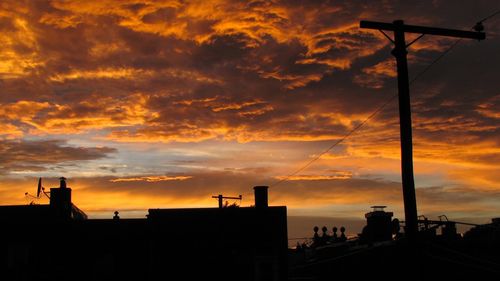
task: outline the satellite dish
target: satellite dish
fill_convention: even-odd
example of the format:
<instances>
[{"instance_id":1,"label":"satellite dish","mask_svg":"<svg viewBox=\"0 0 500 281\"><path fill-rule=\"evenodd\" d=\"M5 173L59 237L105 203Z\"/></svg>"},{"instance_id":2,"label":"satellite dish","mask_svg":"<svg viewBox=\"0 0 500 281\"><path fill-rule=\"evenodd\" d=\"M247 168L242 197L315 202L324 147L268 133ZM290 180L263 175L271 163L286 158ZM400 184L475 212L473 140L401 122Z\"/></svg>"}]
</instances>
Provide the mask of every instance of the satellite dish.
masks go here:
<instances>
[{"instance_id":1,"label":"satellite dish","mask_svg":"<svg viewBox=\"0 0 500 281\"><path fill-rule=\"evenodd\" d=\"M42 179L40 176L38 183L37 192L36 197L39 198L40 196L40 194L42 190Z\"/></svg>"},{"instance_id":2,"label":"satellite dish","mask_svg":"<svg viewBox=\"0 0 500 281\"><path fill-rule=\"evenodd\" d=\"M37 188L36 196L34 196L30 194L27 192L25 192L25 197L29 200L31 200L30 205L31 205L35 204L36 200L37 200L41 199L42 193L48 198L50 199L50 195L49 197L50 192L46 192L44 187L42 185L42 178L39 178Z\"/></svg>"}]
</instances>

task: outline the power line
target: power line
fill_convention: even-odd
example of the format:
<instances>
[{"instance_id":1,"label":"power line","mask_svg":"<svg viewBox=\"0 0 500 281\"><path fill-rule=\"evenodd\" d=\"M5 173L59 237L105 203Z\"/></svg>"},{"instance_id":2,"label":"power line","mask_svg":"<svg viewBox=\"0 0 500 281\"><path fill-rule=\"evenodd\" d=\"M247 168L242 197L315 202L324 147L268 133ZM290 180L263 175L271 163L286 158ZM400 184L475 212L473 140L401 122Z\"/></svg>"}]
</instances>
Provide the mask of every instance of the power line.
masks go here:
<instances>
[{"instance_id":1,"label":"power line","mask_svg":"<svg viewBox=\"0 0 500 281\"><path fill-rule=\"evenodd\" d=\"M334 143L327 149L311 160L303 166L295 171L284 178L271 185L273 187L278 185L283 182L288 180L289 179L293 176L302 171L308 167L313 163L318 160L324 155L330 151L336 146L341 143L376 115L391 102L398 96L394 95L379 107L367 117L367 118L352 129L345 135Z\"/></svg>"},{"instance_id":2,"label":"power line","mask_svg":"<svg viewBox=\"0 0 500 281\"><path fill-rule=\"evenodd\" d=\"M381 111L399 95L396 94L391 97L374 111L364 120L352 129L340 139L335 142L329 147L324 151L314 158L290 174L274 183L269 187L274 187L288 180L295 175L299 173L307 168L312 164L345 140L353 134L365 124L374 117ZM451 51L462 39L458 39L453 43L412 79L410 80L409 84L410 86L433 66ZM494 13L486 17L478 22L481 23L492 18L500 13L500 9Z\"/></svg>"},{"instance_id":3,"label":"power line","mask_svg":"<svg viewBox=\"0 0 500 281\"><path fill-rule=\"evenodd\" d=\"M445 50L420 72L409 82L409 85L411 85L419 78L424 74L435 64L440 60L454 48L462 39L460 39L462 38L458 39Z\"/></svg>"},{"instance_id":4,"label":"power line","mask_svg":"<svg viewBox=\"0 0 500 281\"><path fill-rule=\"evenodd\" d=\"M479 21L477 22L480 23L481 23L492 18L497 15L500 14L500 9L495 12L486 17Z\"/></svg>"}]
</instances>

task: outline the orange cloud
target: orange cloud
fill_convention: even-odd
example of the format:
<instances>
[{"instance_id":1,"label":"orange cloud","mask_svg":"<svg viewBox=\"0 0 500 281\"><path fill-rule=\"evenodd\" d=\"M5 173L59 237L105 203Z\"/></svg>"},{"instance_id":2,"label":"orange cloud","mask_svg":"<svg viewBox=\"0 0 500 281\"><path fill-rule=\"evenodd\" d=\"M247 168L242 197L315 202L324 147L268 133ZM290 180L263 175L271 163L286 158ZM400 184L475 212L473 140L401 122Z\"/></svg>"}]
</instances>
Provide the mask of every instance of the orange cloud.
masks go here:
<instances>
[{"instance_id":1,"label":"orange cloud","mask_svg":"<svg viewBox=\"0 0 500 281\"><path fill-rule=\"evenodd\" d=\"M217 96L215 97L200 99L185 100L175 101L174 104L189 106L196 104L206 108L210 108L214 112L219 112L228 110L231 111L236 111L239 115L244 117L261 115L273 110L274 108L267 102L259 100L252 100L240 102L239 103L233 102L226 102L222 97Z\"/></svg>"},{"instance_id":2,"label":"orange cloud","mask_svg":"<svg viewBox=\"0 0 500 281\"><path fill-rule=\"evenodd\" d=\"M361 30L359 28L359 23L355 22L332 28L326 28L310 36L305 40L308 47L307 60L301 61L301 63L314 63L325 64L336 68L345 69L350 68L352 61L358 58L370 55L387 44L384 40L373 31ZM338 58L331 57L327 58L320 58L316 59L314 55L322 54L330 51L333 49L339 49L343 51L342 57ZM372 45L368 49L367 47L356 43L361 39L368 39Z\"/></svg>"},{"instance_id":3,"label":"orange cloud","mask_svg":"<svg viewBox=\"0 0 500 281\"><path fill-rule=\"evenodd\" d=\"M7 16L10 21L12 28L2 30L0 34L0 39L3 43L0 47L0 77L4 79L10 79L23 77L32 73L38 68L43 66L44 62L39 56L38 52L39 47L36 37L35 32L29 22L25 19L27 11L24 9L17 9L14 7L7 7L7 9L14 8L13 12L8 12L3 16ZM5 4L8 6L11 4Z\"/></svg>"},{"instance_id":4,"label":"orange cloud","mask_svg":"<svg viewBox=\"0 0 500 281\"><path fill-rule=\"evenodd\" d=\"M150 126L136 130L115 130L105 138L105 139L122 142L196 142L200 142L206 140L214 139L223 136L226 131L227 133L227 128L222 127L218 128L201 128L193 125L185 124L176 124L178 125L164 126L166 125L158 126Z\"/></svg>"},{"instance_id":5,"label":"orange cloud","mask_svg":"<svg viewBox=\"0 0 500 281\"><path fill-rule=\"evenodd\" d=\"M4 118L16 120L28 120L33 117L41 111L50 107L50 104L47 102L23 101L19 101L9 104L4 104L0 109L0 116Z\"/></svg>"},{"instance_id":6,"label":"orange cloud","mask_svg":"<svg viewBox=\"0 0 500 281\"><path fill-rule=\"evenodd\" d=\"M188 116L188 117L176 123L167 123L160 117L150 121L144 126L136 128L129 128L114 130L107 138L117 141L134 142L198 142L211 139L231 141L235 140L241 143L245 143L253 141L308 141L329 140L341 137L345 130L355 125L359 116L351 116L339 114L323 113L312 113L294 116L275 117L267 121L265 126L252 125L252 120L274 114L275 108L266 102L255 100L244 101L237 103L227 102L217 97L197 100L179 100L175 104L187 106L172 109L169 116L175 113L179 116ZM213 116L214 119L201 120L192 118L186 114L191 113L195 115ZM305 123L313 127L307 127L308 133L305 129ZM218 115L224 118L218 119Z\"/></svg>"},{"instance_id":7,"label":"orange cloud","mask_svg":"<svg viewBox=\"0 0 500 281\"><path fill-rule=\"evenodd\" d=\"M220 1L206 1L187 3L183 3L179 1L168 1L146 2L135 9L131 8L137 1L121 1L112 5L106 1L88 1L84 3L61 1L53 1L52 5L58 9L72 12L77 16L71 17L54 14L44 14L44 23L54 25L60 28L77 25L80 21L79 16L87 15L98 16L112 15L117 17L119 25L138 32L144 32L156 34L163 36L174 36L184 39L196 39L200 43L207 39L207 35L202 28L192 28L192 21L210 21L214 23L211 27L211 31L221 34L229 34L234 31L246 33L251 38L258 39L266 34L272 34L278 37L285 37L286 33L280 29L272 27L273 18L268 15L276 15L275 23L279 24L285 15L285 10L271 5L264 5L264 7L252 6L224 0ZM166 18L170 21L161 20Z\"/></svg>"},{"instance_id":8,"label":"orange cloud","mask_svg":"<svg viewBox=\"0 0 500 281\"><path fill-rule=\"evenodd\" d=\"M318 74L299 75L283 74L278 71L267 73L261 70L257 72L259 72L263 78L273 78L280 81L287 81L285 88L291 90L297 88L303 87L311 82L320 81L323 76L324 75L317 73ZM303 61L299 61L296 63L303 63Z\"/></svg>"},{"instance_id":9,"label":"orange cloud","mask_svg":"<svg viewBox=\"0 0 500 281\"><path fill-rule=\"evenodd\" d=\"M136 177L122 178L111 179L110 182L128 182L139 181L152 182L169 181L184 180L192 178L192 176L144 176L140 177Z\"/></svg>"},{"instance_id":10,"label":"orange cloud","mask_svg":"<svg viewBox=\"0 0 500 281\"><path fill-rule=\"evenodd\" d=\"M7 124L3 123L1 124L0 125L0 138L5 138L9 139L18 138L23 136L23 132L18 127L11 124Z\"/></svg>"},{"instance_id":11,"label":"orange cloud","mask_svg":"<svg viewBox=\"0 0 500 281\"><path fill-rule=\"evenodd\" d=\"M151 75L152 73L138 69L130 68L121 68L115 69L110 68L106 69L100 69L92 71L73 71L69 73L59 74L49 77L49 80L56 82L63 82L67 80L82 79L100 79L104 78L115 79L122 79L124 78L129 79L136 78L142 75Z\"/></svg>"},{"instance_id":12,"label":"orange cloud","mask_svg":"<svg viewBox=\"0 0 500 281\"><path fill-rule=\"evenodd\" d=\"M89 79L144 79L149 77L153 77L157 75L167 76L173 78L212 84L220 84L224 83L220 80L206 76L198 72L194 71L174 69L165 69L160 71L156 71L133 68L104 68L106 69L86 70L77 70L66 73L59 73L49 77L49 80L55 82L64 82L68 80Z\"/></svg>"},{"instance_id":13,"label":"orange cloud","mask_svg":"<svg viewBox=\"0 0 500 281\"><path fill-rule=\"evenodd\" d=\"M343 8L339 6L317 7L311 6L306 14L299 6L268 2L237 2L221 0L183 3L178 1L144 2L140 6L134 1L122 1L111 5L106 1L88 1L84 3L61 1L51 1L52 6L68 13L45 13L40 22L60 28L74 27L83 22L89 22L94 17L115 16L118 25L139 32L194 41L198 44L214 44L220 36L235 36L246 48L255 49L268 43L269 36L281 44L290 44L298 42L307 48L305 56L296 60L294 64L318 64L326 66L326 70L315 71L314 73L290 73L283 69L277 70L277 64L272 58L263 61L258 65L243 68L255 70L265 78L273 78L285 82L285 88L291 90L305 86L311 82L318 81L333 69L349 69L355 59L373 54L375 50L386 44L384 40L377 39L374 32L360 30L356 22L334 26L328 25L319 25L315 22L321 14L334 14L342 12ZM367 48L356 43L360 38L368 38L378 46ZM92 53L97 53L95 48L104 49L98 46L105 46L104 53L117 49L115 45L101 45L94 46ZM107 72L93 75L112 75ZM54 79L59 80L65 78L55 76ZM118 76L127 74L117 72Z\"/></svg>"},{"instance_id":14,"label":"orange cloud","mask_svg":"<svg viewBox=\"0 0 500 281\"><path fill-rule=\"evenodd\" d=\"M62 29L69 28L73 28L77 26L79 24L83 23L84 21L83 17L78 15L73 14L69 15L61 15L57 17L55 17L49 14L45 14L40 18L39 22L45 24L53 26Z\"/></svg>"},{"instance_id":15,"label":"orange cloud","mask_svg":"<svg viewBox=\"0 0 500 281\"><path fill-rule=\"evenodd\" d=\"M240 103L233 103L217 105L212 106L212 110L215 112L217 112L227 110L239 110L243 108L249 107L251 106L264 104L266 102L263 102L258 100L254 100L256 101L251 101Z\"/></svg>"},{"instance_id":16,"label":"orange cloud","mask_svg":"<svg viewBox=\"0 0 500 281\"><path fill-rule=\"evenodd\" d=\"M0 109L0 117L15 121L20 121L25 124L30 126L28 131L32 134L61 134L78 133L87 130L136 125L145 123L147 119L154 118L157 114L149 111L146 106L147 98L140 94L135 94L118 101L110 97L99 97L92 101L83 101L74 107L67 105L51 104L47 102L18 101L18 102L6 105Z\"/></svg>"},{"instance_id":17,"label":"orange cloud","mask_svg":"<svg viewBox=\"0 0 500 281\"><path fill-rule=\"evenodd\" d=\"M390 77L395 77L397 76L396 69L396 65L395 60L391 58L391 59L378 63L375 65L371 67L363 69L363 72L370 75L382 75Z\"/></svg>"},{"instance_id":18,"label":"orange cloud","mask_svg":"<svg viewBox=\"0 0 500 281\"><path fill-rule=\"evenodd\" d=\"M500 94L492 97L490 99L483 103L479 104L476 110L478 112L483 115L487 117L498 119L500 119L500 109L499 111L500 105Z\"/></svg>"},{"instance_id":19,"label":"orange cloud","mask_svg":"<svg viewBox=\"0 0 500 281\"><path fill-rule=\"evenodd\" d=\"M327 180L344 180L352 178L352 173L350 172L338 172L334 174L336 175L296 175L288 177L289 176L280 176L274 177L279 180L283 180L285 179L291 181L306 181Z\"/></svg>"}]
</instances>

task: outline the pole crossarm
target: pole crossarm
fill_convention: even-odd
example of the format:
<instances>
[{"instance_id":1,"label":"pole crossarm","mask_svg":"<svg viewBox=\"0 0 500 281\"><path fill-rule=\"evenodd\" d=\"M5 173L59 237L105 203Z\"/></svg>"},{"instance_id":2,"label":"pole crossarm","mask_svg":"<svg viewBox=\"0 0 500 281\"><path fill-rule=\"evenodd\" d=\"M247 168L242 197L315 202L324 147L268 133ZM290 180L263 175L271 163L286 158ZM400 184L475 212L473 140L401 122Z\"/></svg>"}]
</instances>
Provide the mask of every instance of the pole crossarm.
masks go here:
<instances>
[{"instance_id":1,"label":"pole crossarm","mask_svg":"<svg viewBox=\"0 0 500 281\"><path fill-rule=\"evenodd\" d=\"M479 40L483 40L487 37L484 32L465 31L460 30L430 27L412 25L408 25L404 24L400 27L392 23L388 23L371 21L360 21L360 28L394 31L397 29L401 28L403 32L410 33L414 33L434 35L453 37L473 39Z\"/></svg>"},{"instance_id":2,"label":"pole crossarm","mask_svg":"<svg viewBox=\"0 0 500 281\"><path fill-rule=\"evenodd\" d=\"M219 199L217 198L228 199L241 200L242 198L241 194L239 197L234 197L218 196L212 196L212 198Z\"/></svg>"}]
</instances>

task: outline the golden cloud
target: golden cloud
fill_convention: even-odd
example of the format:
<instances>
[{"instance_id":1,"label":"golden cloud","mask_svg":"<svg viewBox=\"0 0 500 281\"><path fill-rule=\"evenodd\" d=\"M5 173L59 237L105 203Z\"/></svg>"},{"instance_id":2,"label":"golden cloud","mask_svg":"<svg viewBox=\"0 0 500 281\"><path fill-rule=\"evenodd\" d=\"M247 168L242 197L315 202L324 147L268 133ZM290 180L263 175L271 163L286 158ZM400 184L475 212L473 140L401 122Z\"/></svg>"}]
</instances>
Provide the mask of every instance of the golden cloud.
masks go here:
<instances>
[{"instance_id":1,"label":"golden cloud","mask_svg":"<svg viewBox=\"0 0 500 281\"><path fill-rule=\"evenodd\" d=\"M299 181L307 181L328 180L344 180L352 178L352 173L350 172L345 171L343 172L337 172L333 175L302 175L284 176L280 176L274 177L279 180Z\"/></svg>"},{"instance_id":2,"label":"golden cloud","mask_svg":"<svg viewBox=\"0 0 500 281\"><path fill-rule=\"evenodd\" d=\"M88 1L84 2L52 1L52 6L67 13L45 14L40 22L61 28L74 27L82 22L82 18L86 18L86 22L92 21L88 17L115 16L119 26L128 28L136 32L143 32L167 37L171 36L184 40L193 40L198 44L213 43L218 36L238 36L246 48L253 49L265 44L270 37L282 44L299 42L308 49L305 57L297 59L296 64L320 64L335 69L348 69L353 60L372 54L379 48L388 43L383 40L376 39L377 46L368 48L359 45L358 40L364 38L380 38L371 31L361 31L355 22L332 27L331 25L319 26L314 22L321 13L335 14L343 10L339 7L312 7L306 14L298 8L270 2L239 2L221 0L217 1L196 1L192 2L166 1L144 2L137 6L137 1L122 1L118 3L105 1ZM285 88L290 90L304 86L313 81L319 81L325 73L321 71L317 73L300 74L266 69L259 66L257 70L264 78L273 78L286 82ZM272 59L266 61L274 67ZM98 74L107 77L107 72ZM127 73L116 73L118 77ZM332 55L324 55L333 50ZM55 76L54 79L59 80L63 78Z\"/></svg>"},{"instance_id":3,"label":"golden cloud","mask_svg":"<svg viewBox=\"0 0 500 281\"><path fill-rule=\"evenodd\" d=\"M37 114L41 111L49 108L50 104L47 102L41 102L22 100L24 101L18 101L14 103L7 104L3 104L0 108L0 117L13 120L20 120L24 122L29 122Z\"/></svg>"},{"instance_id":4,"label":"golden cloud","mask_svg":"<svg viewBox=\"0 0 500 281\"><path fill-rule=\"evenodd\" d=\"M322 113L322 108L311 106L310 112L298 115L275 116L267 121L265 126L252 125L253 119L270 114L276 109L271 104L258 100L252 100L235 103L226 101L217 97L197 100L182 100L174 103L196 109L196 115L206 109L213 113L227 113L229 117L219 120L214 116L215 121L209 122L201 122L196 119L184 119L175 123L167 123L158 120L150 121L146 124L137 128L126 128L115 130L106 137L110 140L128 142L199 142L212 139L217 140L236 141L240 143L247 143L253 141L316 141L333 140L343 137L343 134L367 117L360 114ZM172 112L179 112L180 117L186 114L182 108L176 108ZM235 123L230 123L232 117L234 119L238 117L245 118ZM379 136L388 130L379 130L375 132Z\"/></svg>"},{"instance_id":5,"label":"golden cloud","mask_svg":"<svg viewBox=\"0 0 500 281\"><path fill-rule=\"evenodd\" d=\"M140 69L128 67L129 68L108 68L92 70L76 70L66 73L58 73L50 77L49 80L55 82L64 82L68 80L89 79L126 79L133 80L149 78L157 76L165 76L177 79L213 84L223 84L221 80L209 77L198 72L189 70L173 69L165 69L157 71Z\"/></svg>"},{"instance_id":6,"label":"golden cloud","mask_svg":"<svg viewBox=\"0 0 500 281\"><path fill-rule=\"evenodd\" d=\"M187 106L195 105L204 107L209 108L214 112L231 111L236 111L239 116L244 117L253 117L262 115L275 109L267 102L257 99L247 101L237 102L229 102L225 101L222 97L216 96L214 97L201 99L181 100L173 102L173 104Z\"/></svg>"},{"instance_id":7,"label":"golden cloud","mask_svg":"<svg viewBox=\"0 0 500 281\"><path fill-rule=\"evenodd\" d=\"M44 61L38 56L38 49L39 49L35 33L27 20L23 18L26 15L14 13L10 19L13 27L12 29L4 30L0 33L0 40L2 44L0 47L0 77L4 79L9 79L22 77L30 74L40 67L44 65Z\"/></svg>"},{"instance_id":8,"label":"golden cloud","mask_svg":"<svg viewBox=\"0 0 500 281\"><path fill-rule=\"evenodd\" d=\"M1 123L0 126L0 138L12 139L21 137L24 135L22 131L17 126L10 124Z\"/></svg>"},{"instance_id":9,"label":"golden cloud","mask_svg":"<svg viewBox=\"0 0 500 281\"><path fill-rule=\"evenodd\" d=\"M142 177L137 177L119 178L108 180L111 182L133 182L138 181L151 182L170 181L174 181L191 179L193 177L191 176L140 176Z\"/></svg>"},{"instance_id":10,"label":"golden cloud","mask_svg":"<svg viewBox=\"0 0 500 281\"><path fill-rule=\"evenodd\" d=\"M147 105L148 98L140 94L128 95L125 99L118 101L110 97L97 97L93 100L83 101L76 106L53 104L46 102L20 101L5 105L0 108L0 118L4 118L13 121L20 121L24 124L30 126L29 133L36 135L43 134L61 134L78 133L86 130L118 127L144 124L148 119L155 118L157 114L148 110Z\"/></svg>"},{"instance_id":11,"label":"golden cloud","mask_svg":"<svg viewBox=\"0 0 500 281\"><path fill-rule=\"evenodd\" d=\"M320 81L324 74L313 74L301 75L283 74L276 70L277 71L267 73L262 70L258 70L260 76L264 78L272 78L281 81L286 81L285 88L291 90L305 86L311 82L315 82ZM303 63L302 59L301 61L297 61L298 64ZM318 63L315 60L314 63Z\"/></svg>"},{"instance_id":12,"label":"golden cloud","mask_svg":"<svg viewBox=\"0 0 500 281\"><path fill-rule=\"evenodd\" d=\"M499 111L500 105L500 94L499 94L492 97L485 102L478 105L476 111L481 114L487 117L498 119L500 119L500 109Z\"/></svg>"},{"instance_id":13,"label":"golden cloud","mask_svg":"<svg viewBox=\"0 0 500 281\"><path fill-rule=\"evenodd\" d=\"M397 76L396 69L396 64L395 60L391 58L391 59L380 62L371 67L365 68L362 71L367 74L372 75L378 75L390 77L395 77Z\"/></svg>"},{"instance_id":14,"label":"golden cloud","mask_svg":"<svg viewBox=\"0 0 500 281\"><path fill-rule=\"evenodd\" d=\"M149 75L154 74L150 71L146 71L138 69L130 68L120 68L116 69L110 68L105 69L101 69L89 71L74 71L67 73L56 74L53 76L49 77L49 81L59 82L63 82L67 80L84 79L101 79L105 78L114 79L120 79L124 78L128 79L137 78L138 76Z\"/></svg>"}]
</instances>

